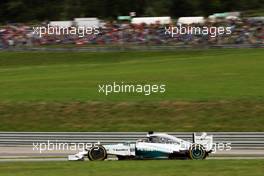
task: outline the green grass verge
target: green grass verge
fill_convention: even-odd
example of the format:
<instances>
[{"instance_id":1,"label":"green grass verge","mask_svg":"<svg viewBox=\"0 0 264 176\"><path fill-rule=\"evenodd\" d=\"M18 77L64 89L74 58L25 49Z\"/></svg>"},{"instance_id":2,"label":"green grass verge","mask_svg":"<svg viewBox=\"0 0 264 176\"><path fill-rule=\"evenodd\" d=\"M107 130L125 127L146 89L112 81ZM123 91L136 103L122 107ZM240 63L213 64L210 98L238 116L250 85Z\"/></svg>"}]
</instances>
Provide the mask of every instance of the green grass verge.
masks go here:
<instances>
[{"instance_id":1,"label":"green grass verge","mask_svg":"<svg viewBox=\"0 0 264 176\"><path fill-rule=\"evenodd\" d=\"M206 100L264 99L264 68L263 49L232 49L228 50L205 50L170 52L157 52L93 53L41 53L37 52L23 53L14 53L0 52L0 101L88 101L92 100L105 101L145 101L168 100L184 100L189 101ZM158 93L147 96L140 94L118 93L106 96L98 92L98 85L103 84L112 83L113 81L131 84L166 84L166 92L162 94Z\"/></svg>"},{"instance_id":2,"label":"green grass verge","mask_svg":"<svg viewBox=\"0 0 264 176\"><path fill-rule=\"evenodd\" d=\"M9 176L13 175L20 176L25 176L29 175L34 176L73 176L81 176L86 175L101 176L105 175L107 176L118 175L135 176L133 175L155 176L159 176L163 175L170 176L174 175L191 176L199 176L203 175L206 176L210 175L219 176L226 176L235 175L244 176L248 175L255 176L262 176L264 171L263 164L264 166L264 160L216 160L194 161L167 161L128 161L90 162L37 162L33 163L29 162L21 163L0 163L0 176Z\"/></svg>"},{"instance_id":3,"label":"green grass verge","mask_svg":"<svg viewBox=\"0 0 264 176\"><path fill-rule=\"evenodd\" d=\"M136 102L132 103L122 102L118 103L86 102L58 103L8 103L0 104L0 117L1 121L0 126L0 131L147 131L151 130L158 131L263 131L264 117L263 119L264 109L264 102L228 102L224 101L220 102L181 102L165 101L163 102Z\"/></svg>"},{"instance_id":4,"label":"green grass verge","mask_svg":"<svg viewBox=\"0 0 264 176\"><path fill-rule=\"evenodd\" d=\"M264 68L263 49L213 49L209 50L193 50L169 52L118 52L98 53L76 52L56 52L52 53L46 52L0 52L0 131L147 131L151 130L158 131L263 131L264 114L263 110L264 86ZM122 93L106 95L98 92L98 84L110 84L114 82L133 84L166 84L166 93L157 93L150 95Z\"/></svg>"}]
</instances>

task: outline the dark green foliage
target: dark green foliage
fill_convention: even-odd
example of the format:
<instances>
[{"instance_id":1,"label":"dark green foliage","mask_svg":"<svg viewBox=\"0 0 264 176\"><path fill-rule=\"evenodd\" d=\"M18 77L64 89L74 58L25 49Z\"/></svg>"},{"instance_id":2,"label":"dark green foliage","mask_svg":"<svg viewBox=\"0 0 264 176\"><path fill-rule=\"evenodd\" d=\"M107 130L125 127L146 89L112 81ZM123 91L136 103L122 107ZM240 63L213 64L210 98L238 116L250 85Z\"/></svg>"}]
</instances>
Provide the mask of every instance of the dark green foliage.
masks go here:
<instances>
[{"instance_id":1,"label":"dark green foliage","mask_svg":"<svg viewBox=\"0 0 264 176\"><path fill-rule=\"evenodd\" d=\"M199 15L206 15L218 12L232 11L257 10L263 8L264 0L251 0L250 2L246 0L195 0L197 1L189 0L113 0L73 0L75 1L67 0L54 1L50 0L0 0L0 22L4 23L7 22L30 22L48 20L60 20L71 19L75 17L97 17L105 19L114 19L120 15L129 15L129 12L136 11L138 16L163 16L168 15L173 17Z\"/></svg>"}]
</instances>

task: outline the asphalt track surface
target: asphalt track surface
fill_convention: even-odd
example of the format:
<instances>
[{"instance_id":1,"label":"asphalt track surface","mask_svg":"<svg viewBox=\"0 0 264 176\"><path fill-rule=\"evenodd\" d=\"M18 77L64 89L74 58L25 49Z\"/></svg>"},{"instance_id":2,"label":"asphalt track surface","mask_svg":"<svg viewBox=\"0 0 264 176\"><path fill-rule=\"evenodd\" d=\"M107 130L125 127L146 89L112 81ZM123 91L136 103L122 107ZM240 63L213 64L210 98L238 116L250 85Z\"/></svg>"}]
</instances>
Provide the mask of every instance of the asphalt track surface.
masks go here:
<instances>
[{"instance_id":1,"label":"asphalt track surface","mask_svg":"<svg viewBox=\"0 0 264 176\"><path fill-rule=\"evenodd\" d=\"M145 136L145 133L132 132L130 133L105 133L101 132L77 133L50 133L40 132L34 133L26 132L22 133L12 132L0 132L0 162L19 161L67 161L67 155L78 153L78 150L48 150L42 151L35 149L33 143L49 140L64 142L91 142L96 140L105 143L122 143L128 140L133 141L137 139ZM214 142L228 142L232 143L232 149L228 151L226 150L221 151L219 150L215 153L209 155L208 159L264 159L264 133L258 132L243 132L245 133L237 132L211 132L214 136ZM192 136L192 133L171 133L181 138L186 140L190 140ZM116 158L109 158L110 161Z\"/></svg>"},{"instance_id":2,"label":"asphalt track surface","mask_svg":"<svg viewBox=\"0 0 264 176\"><path fill-rule=\"evenodd\" d=\"M33 146L0 146L0 162L20 162L18 161L25 162L52 161L67 161L67 156L70 154L74 154L78 152L79 151L73 151L65 150L61 151L55 150L45 151L41 152L36 150L33 150ZM264 150L231 150L229 151L217 151L216 153L212 153L208 159L264 159ZM116 160L116 158L112 157L107 160Z\"/></svg>"},{"instance_id":3,"label":"asphalt track surface","mask_svg":"<svg viewBox=\"0 0 264 176\"><path fill-rule=\"evenodd\" d=\"M67 158L7 158L9 159L4 158L0 159L0 163L3 162L45 162L50 161L48 162L61 161L68 161ZM209 157L206 159L213 160L243 160L264 159L264 157ZM110 158L104 161L109 161L118 160L114 158ZM76 162L74 161L69 161L72 162ZM85 160L85 162L87 161L89 160Z\"/></svg>"}]
</instances>

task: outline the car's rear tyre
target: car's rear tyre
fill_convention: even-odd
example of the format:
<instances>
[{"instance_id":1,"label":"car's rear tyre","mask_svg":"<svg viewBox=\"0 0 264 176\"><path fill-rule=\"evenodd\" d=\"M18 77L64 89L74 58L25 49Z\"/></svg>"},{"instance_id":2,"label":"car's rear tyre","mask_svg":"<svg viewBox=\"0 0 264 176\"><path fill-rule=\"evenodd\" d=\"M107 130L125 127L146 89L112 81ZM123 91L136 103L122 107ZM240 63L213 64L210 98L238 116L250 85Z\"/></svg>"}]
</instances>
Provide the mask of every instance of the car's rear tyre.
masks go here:
<instances>
[{"instance_id":1,"label":"car's rear tyre","mask_svg":"<svg viewBox=\"0 0 264 176\"><path fill-rule=\"evenodd\" d=\"M88 153L88 156L89 160L93 161L97 161L95 160L99 161L101 160L101 161L106 159L107 157L107 153L104 147L100 145L101 146L95 146L90 149Z\"/></svg>"},{"instance_id":2,"label":"car's rear tyre","mask_svg":"<svg viewBox=\"0 0 264 176\"><path fill-rule=\"evenodd\" d=\"M193 160L201 160L206 158L207 154L206 150L205 149L202 145L198 144L194 144L190 147L189 152L189 158Z\"/></svg>"}]
</instances>

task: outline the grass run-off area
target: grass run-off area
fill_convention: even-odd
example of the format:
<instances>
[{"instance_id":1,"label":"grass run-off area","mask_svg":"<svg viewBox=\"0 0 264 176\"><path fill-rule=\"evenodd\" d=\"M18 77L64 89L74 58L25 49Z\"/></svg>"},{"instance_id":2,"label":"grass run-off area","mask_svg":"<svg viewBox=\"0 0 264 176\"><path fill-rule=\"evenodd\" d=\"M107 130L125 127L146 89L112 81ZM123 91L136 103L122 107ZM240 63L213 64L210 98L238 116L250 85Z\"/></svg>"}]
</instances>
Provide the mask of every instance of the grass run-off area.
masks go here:
<instances>
[{"instance_id":1,"label":"grass run-off area","mask_svg":"<svg viewBox=\"0 0 264 176\"><path fill-rule=\"evenodd\" d=\"M140 175L149 176L159 176L163 175L170 176L174 175L189 176L207 176L211 175L218 176L229 176L233 175L246 176L262 176L264 172L264 160L212 160L194 161L184 160L182 161L164 160L154 161L121 161L89 162L33 162L35 163L27 162L22 162L0 163L0 176L14 176L12 175L21 176L69 176L82 176L86 175L101 176L123 175L130 176Z\"/></svg>"},{"instance_id":2,"label":"grass run-off area","mask_svg":"<svg viewBox=\"0 0 264 176\"><path fill-rule=\"evenodd\" d=\"M211 49L209 50L190 50L155 52L102 52L98 53L88 52L0 52L0 131L147 131L151 130L158 131L264 131L264 49ZM166 85L166 91L162 93L153 93L147 96L142 93L114 93L107 95L98 92L98 85L107 84L112 84L113 82L127 84L149 84Z\"/></svg>"}]
</instances>

